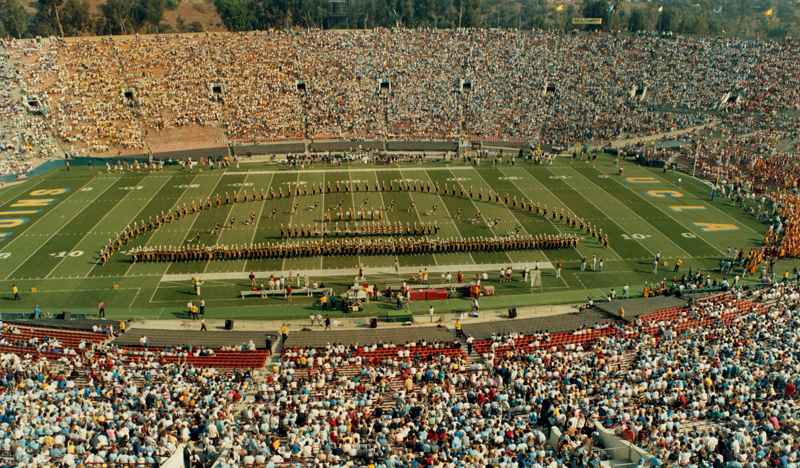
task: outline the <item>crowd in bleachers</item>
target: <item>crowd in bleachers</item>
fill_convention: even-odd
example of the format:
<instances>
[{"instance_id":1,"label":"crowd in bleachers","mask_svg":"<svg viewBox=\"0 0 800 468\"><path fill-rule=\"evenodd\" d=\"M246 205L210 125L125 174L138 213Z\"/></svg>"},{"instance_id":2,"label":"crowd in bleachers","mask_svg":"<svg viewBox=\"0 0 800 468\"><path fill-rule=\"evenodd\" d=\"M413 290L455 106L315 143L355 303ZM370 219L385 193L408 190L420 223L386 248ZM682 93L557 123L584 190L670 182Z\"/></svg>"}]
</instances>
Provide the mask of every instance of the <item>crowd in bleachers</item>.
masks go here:
<instances>
[{"instance_id":1,"label":"crowd in bleachers","mask_svg":"<svg viewBox=\"0 0 800 468\"><path fill-rule=\"evenodd\" d=\"M478 468L492 466L517 467L597 466L602 454L595 422L653 454L648 465L759 467L776 459L781 467L800 461L798 408L794 400L800 374L796 330L800 323L800 287L788 282L753 292L739 288L629 321L609 322L562 333L504 334L481 341L467 340L474 352L472 361L458 342L336 343L318 348L284 346L279 362L262 370L219 371L247 351L213 351L194 346L155 350L117 347L106 341L107 335L5 325L3 337L43 335L67 347L85 345L72 356L4 349L1 358L6 391L1 401L0 444L8 466L160 464L181 442L193 442L195 451L213 459L222 452L221 467L347 466L404 467L429 466ZM553 426L562 434L554 446L548 442ZM254 401L239 406L248 394Z\"/></svg>"},{"instance_id":2,"label":"crowd in bleachers","mask_svg":"<svg viewBox=\"0 0 800 468\"><path fill-rule=\"evenodd\" d=\"M33 166L35 158L45 158L56 154L56 150L45 123L42 119L29 115L22 102L19 87L19 72L10 65L8 59L5 55L0 55L0 175L22 174L29 171Z\"/></svg>"},{"instance_id":3,"label":"crowd in bleachers","mask_svg":"<svg viewBox=\"0 0 800 468\"><path fill-rule=\"evenodd\" d=\"M707 123L720 114L754 110L768 115L799 108L800 96L794 84L796 49L781 43L714 38L661 37L647 34L628 36L566 36L550 33L474 29L453 31L380 29L365 31L264 32L183 36L144 36L121 40L95 39L66 42L14 43L10 51L23 87L40 93L50 110L48 117L56 132L75 154L119 154L181 142L259 141L276 139L366 137L455 139L464 134L480 138L514 138L556 146L644 135Z\"/></svg>"}]
</instances>

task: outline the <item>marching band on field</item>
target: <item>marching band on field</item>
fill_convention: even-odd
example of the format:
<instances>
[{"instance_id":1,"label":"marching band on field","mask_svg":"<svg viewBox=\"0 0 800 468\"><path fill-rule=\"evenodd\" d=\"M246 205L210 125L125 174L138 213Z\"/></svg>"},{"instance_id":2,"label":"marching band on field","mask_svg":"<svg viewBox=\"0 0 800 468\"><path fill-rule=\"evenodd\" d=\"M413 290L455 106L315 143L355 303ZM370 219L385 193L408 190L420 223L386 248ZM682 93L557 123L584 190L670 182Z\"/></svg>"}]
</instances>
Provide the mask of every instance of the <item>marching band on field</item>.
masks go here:
<instances>
[{"instance_id":1,"label":"marching band on field","mask_svg":"<svg viewBox=\"0 0 800 468\"><path fill-rule=\"evenodd\" d=\"M359 239L322 239L283 243L267 243L249 246L207 246L136 248L131 253L134 262L177 262L223 260L251 260L321 256L374 255L407 255L464 252L492 252L539 249L559 249L576 247L579 240L577 234L563 234L556 236L510 236L491 238L435 239L419 238Z\"/></svg>"},{"instance_id":2,"label":"marching band on field","mask_svg":"<svg viewBox=\"0 0 800 468\"><path fill-rule=\"evenodd\" d=\"M394 209L394 200L385 208L367 209L368 197L361 207L343 208L343 200L328 209L321 224L280 225L280 243L269 243L246 246L199 245L201 233L197 231L197 244L187 247L138 247L130 251L134 262L193 261L282 258L324 255L402 255L428 253L471 252L574 248L579 242L578 234L540 235L519 235L521 226L501 237L438 238L439 222L405 224L384 220L386 213ZM503 204L510 209L518 209L563 223L587 235L608 247L608 235L582 218L535 203L490 190L488 194L461 186L441 189L438 183L399 183L396 191L394 180L388 185L376 181L373 188L377 192L389 192L400 191L443 194ZM221 206L223 199L216 193L213 203L211 197L179 207L128 227L100 251L100 259L104 265L113 252L121 249L137 237L188 215ZM244 202L308 195L342 193L342 186L337 182L334 187L329 181L326 187L321 183L290 190L285 195L282 188L248 192L244 190L241 195ZM357 183L344 185L344 193L370 192L370 184ZM240 203L240 192L224 195L224 205ZM316 212L320 202L316 202L307 210ZM370 236L389 236L388 239L370 240ZM221 226L217 222L211 234L218 234ZM482 219L479 211L474 219L467 222L475 223ZM268 219L275 219L276 210L274 206ZM255 212L244 224L254 223ZM297 201L293 206L293 214L297 211ZM488 219L490 227L498 223ZM454 219L460 219L460 208ZM435 214L435 206L428 214ZM415 238L411 236L428 236L424 238ZM292 239L304 239L296 243ZM231 228L235 220L231 218ZM413 202L409 211L414 209Z\"/></svg>"}]
</instances>

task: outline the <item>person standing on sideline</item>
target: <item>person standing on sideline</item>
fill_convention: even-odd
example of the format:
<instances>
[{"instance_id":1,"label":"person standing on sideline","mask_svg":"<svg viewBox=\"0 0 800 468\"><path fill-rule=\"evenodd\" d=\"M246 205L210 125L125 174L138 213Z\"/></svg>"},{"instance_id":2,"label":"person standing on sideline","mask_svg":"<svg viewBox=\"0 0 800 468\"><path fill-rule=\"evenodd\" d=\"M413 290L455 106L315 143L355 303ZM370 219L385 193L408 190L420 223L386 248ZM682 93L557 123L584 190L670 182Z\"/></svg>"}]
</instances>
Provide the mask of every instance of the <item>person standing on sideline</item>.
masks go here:
<instances>
[{"instance_id":1,"label":"person standing on sideline","mask_svg":"<svg viewBox=\"0 0 800 468\"><path fill-rule=\"evenodd\" d=\"M41 313L40 309L38 305L36 305L34 311L34 315L35 319L37 319L41 318Z\"/></svg>"},{"instance_id":2,"label":"person standing on sideline","mask_svg":"<svg viewBox=\"0 0 800 468\"><path fill-rule=\"evenodd\" d=\"M561 272L563 264L563 261L559 260L557 264L556 273L556 278L562 277L561 276Z\"/></svg>"},{"instance_id":3,"label":"person standing on sideline","mask_svg":"<svg viewBox=\"0 0 800 468\"><path fill-rule=\"evenodd\" d=\"M403 299L402 292L398 292L397 297L397 308L398 310L402 310L403 306Z\"/></svg>"},{"instance_id":4,"label":"person standing on sideline","mask_svg":"<svg viewBox=\"0 0 800 468\"><path fill-rule=\"evenodd\" d=\"M254 290L257 287L255 279L256 277L252 271L251 272L249 276L251 286Z\"/></svg>"},{"instance_id":5,"label":"person standing on sideline","mask_svg":"<svg viewBox=\"0 0 800 468\"><path fill-rule=\"evenodd\" d=\"M18 293L18 289L16 285L12 285L12 291L14 300L21 300L21 299Z\"/></svg>"},{"instance_id":6,"label":"person standing on sideline","mask_svg":"<svg viewBox=\"0 0 800 468\"><path fill-rule=\"evenodd\" d=\"M461 323L460 319L457 319L454 326L456 332L456 336L460 338L461 336L462 338L463 334L461 330Z\"/></svg>"},{"instance_id":7,"label":"person standing on sideline","mask_svg":"<svg viewBox=\"0 0 800 468\"><path fill-rule=\"evenodd\" d=\"M587 260L585 256L582 259L581 263L580 268L581 271L585 271L587 263Z\"/></svg>"},{"instance_id":8,"label":"person standing on sideline","mask_svg":"<svg viewBox=\"0 0 800 468\"><path fill-rule=\"evenodd\" d=\"M682 264L682 262L680 258L676 258L674 272L678 272L680 267Z\"/></svg>"},{"instance_id":9,"label":"person standing on sideline","mask_svg":"<svg viewBox=\"0 0 800 468\"><path fill-rule=\"evenodd\" d=\"M99 303L99 317L101 318L105 318L105 310L104 303L105 302L101 301Z\"/></svg>"},{"instance_id":10,"label":"person standing on sideline","mask_svg":"<svg viewBox=\"0 0 800 468\"><path fill-rule=\"evenodd\" d=\"M630 289L628 284L626 284L623 288L624 298L627 299L629 298L629 289Z\"/></svg>"},{"instance_id":11,"label":"person standing on sideline","mask_svg":"<svg viewBox=\"0 0 800 468\"><path fill-rule=\"evenodd\" d=\"M598 267L598 272L602 272L603 264L603 259L600 259L599 262Z\"/></svg>"},{"instance_id":12,"label":"person standing on sideline","mask_svg":"<svg viewBox=\"0 0 800 468\"><path fill-rule=\"evenodd\" d=\"M327 298L324 294L320 299L321 305L322 305L322 309L323 311L327 311ZM313 322L312 325L313 327Z\"/></svg>"},{"instance_id":13,"label":"person standing on sideline","mask_svg":"<svg viewBox=\"0 0 800 468\"><path fill-rule=\"evenodd\" d=\"M146 349L148 348L148 341L147 337L143 334L139 340L141 345Z\"/></svg>"},{"instance_id":14,"label":"person standing on sideline","mask_svg":"<svg viewBox=\"0 0 800 468\"><path fill-rule=\"evenodd\" d=\"M331 330L331 321L329 315L326 314L325 321L324 320L325 326L325 330Z\"/></svg>"},{"instance_id":15,"label":"person standing on sideline","mask_svg":"<svg viewBox=\"0 0 800 468\"><path fill-rule=\"evenodd\" d=\"M204 282L197 280L195 280L194 283L194 287L196 295L199 296L201 293L201 287Z\"/></svg>"},{"instance_id":16,"label":"person standing on sideline","mask_svg":"<svg viewBox=\"0 0 800 468\"><path fill-rule=\"evenodd\" d=\"M474 337L471 336L471 334L469 334L466 340L467 343L468 355L472 353L472 348L474 340Z\"/></svg>"},{"instance_id":17,"label":"person standing on sideline","mask_svg":"<svg viewBox=\"0 0 800 468\"><path fill-rule=\"evenodd\" d=\"M191 318L192 316L192 312L193 304L191 300L187 303L187 311L190 316Z\"/></svg>"},{"instance_id":18,"label":"person standing on sideline","mask_svg":"<svg viewBox=\"0 0 800 468\"><path fill-rule=\"evenodd\" d=\"M120 335L125 333L126 325L125 321L123 320L121 320L119 324Z\"/></svg>"},{"instance_id":19,"label":"person standing on sideline","mask_svg":"<svg viewBox=\"0 0 800 468\"><path fill-rule=\"evenodd\" d=\"M394 265L395 267L395 273L396 275L400 275L400 271L399 262L400 261L396 260Z\"/></svg>"},{"instance_id":20,"label":"person standing on sideline","mask_svg":"<svg viewBox=\"0 0 800 468\"><path fill-rule=\"evenodd\" d=\"M287 341L288 335L288 328L286 324L284 323L283 322L281 329L282 339L285 344L286 339Z\"/></svg>"},{"instance_id":21,"label":"person standing on sideline","mask_svg":"<svg viewBox=\"0 0 800 468\"><path fill-rule=\"evenodd\" d=\"M658 260L654 260L653 265L653 270L652 272L653 274L657 274L658 262Z\"/></svg>"},{"instance_id":22,"label":"person standing on sideline","mask_svg":"<svg viewBox=\"0 0 800 468\"><path fill-rule=\"evenodd\" d=\"M287 284L286 287L286 296L288 301L291 302L292 300L292 290L291 285Z\"/></svg>"},{"instance_id":23,"label":"person standing on sideline","mask_svg":"<svg viewBox=\"0 0 800 468\"><path fill-rule=\"evenodd\" d=\"M322 327L323 327L323 323L324 321L323 317L321 313L318 313L316 317L316 320L319 326Z\"/></svg>"},{"instance_id":24,"label":"person standing on sideline","mask_svg":"<svg viewBox=\"0 0 800 468\"><path fill-rule=\"evenodd\" d=\"M204 316L205 310L204 311L205 305L205 301L202 299L201 298L199 305L199 314L202 316Z\"/></svg>"},{"instance_id":25,"label":"person standing on sideline","mask_svg":"<svg viewBox=\"0 0 800 468\"><path fill-rule=\"evenodd\" d=\"M680 188L681 188L681 184L682 180L680 176L677 180L677 187Z\"/></svg>"},{"instance_id":26,"label":"person standing on sideline","mask_svg":"<svg viewBox=\"0 0 800 468\"><path fill-rule=\"evenodd\" d=\"M434 310L434 309L433 305L430 305L429 308L429 314L431 323L433 322Z\"/></svg>"},{"instance_id":27,"label":"person standing on sideline","mask_svg":"<svg viewBox=\"0 0 800 468\"><path fill-rule=\"evenodd\" d=\"M596 255L593 255L592 264L590 269L594 271L596 267L597 259Z\"/></svg>"},{"instance_id":28,"label":"person standing on sideline","mask_svg":"<svg viewBox=\"0 0 800 468\"><path fill-rule=\"evenodd\" d=\"M310 326L313 327L315 322L316 317L315 316L312 311L309 317L310 321Z\"/></svg>"},{"instance_id":29,"label":"person standing on sideline","mask_svg":"<svg viewBox=\"0 0 800 468\"><path fill-rule=\"evenodd\" d=\"M204 318L202 318L201 321L201 327L200 331L207 331L206 322Z\"/></svg>"}]
</instances>

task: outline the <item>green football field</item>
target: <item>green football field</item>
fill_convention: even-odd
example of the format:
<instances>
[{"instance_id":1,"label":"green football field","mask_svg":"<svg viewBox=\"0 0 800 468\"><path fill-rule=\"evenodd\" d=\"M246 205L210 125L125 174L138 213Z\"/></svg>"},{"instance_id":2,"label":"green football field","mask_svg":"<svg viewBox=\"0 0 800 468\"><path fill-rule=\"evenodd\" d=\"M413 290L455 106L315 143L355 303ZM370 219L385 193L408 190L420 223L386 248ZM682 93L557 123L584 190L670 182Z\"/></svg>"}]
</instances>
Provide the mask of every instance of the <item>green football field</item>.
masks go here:
<instances>
[{"instance_id":1,"label":"green football field","mask_svg":"<svg viewBox=\"0 0 800 468\"><path fill-rule=\"evenodd\" d=\"M175 165L162 172L110 174L83 166L53 170L43 177L0 189L0 291L4 291L2 312L31 312L36 304L46 311L94 312L99 301L104 300L110 317L185 318L185 303L196 299L189 280L193 275L205 281L202 290L210 317L277 318L307 315L307 310L315 307L313 298L295 297L291 305L275 297L241 299L239 292L250 288L247 277L252 270L265 285L270 274L300 273L342 292L352 280L360 264L367 268L367 280L382 287L399 282L394 275L395 256L334 256L292 259L133 264L128 250L142 246L182 246L194 241L199 230L201 244L241 245L280 241L279 225L321 225L327 208L342 201L343 208L361 207L367 197L367 209L394 206L386 221L406 223L439 223L439 238L503 236L520 224L522 234L547 235L578 232L573 228L528 212L477 199L478 190L494 191L574 214L603 229L611 241L608 249L582 234L577 249L483 253L460 253L399 257L404 278L426 267L436 279L445 271L470 277L485 270L501 296L487 299L489 306L499 307L556 302L577 302L629 283L636 292L646 283L672 277L675 258L683 259L682 272L698 268L712 272L727 247L749 250L760 245L766 226L721 199L712 202L707 184L684 175L681 188L676 185L679 174L633 166L628 160L624 176L618 176L609 155L592 162L565 160L550 166L527 164L471 167L458 163L431 163L426 165L323 167L300 171L258 163L240 165L241 169L183 172ZM222 206L189 215L138 237L102 265L99 261L99 250L127 226L210 197L221 195ZM518 281L496 285L500 267L512 265L516 273L538 261L544 270L541 288ZM243 202L245 191L291 190L308 186L309 196ZM398 187L401 182L440 185L442 193L374 192L375 181ZM444 184L474 189L475 199L444 194ZM579 271L581 257L603 259L603 271ZM342 192L311 196L311 186L339 184ZM497 226L466 222L480 211L485 218L500 218ZM457 299L437 306L440 310L470 307ZM225 206L225 194L239 191L240 203ZM394 304L370 304L368 314L394 308ZM654 256L660 251L662 263L657 274L652 273ZM12 300L12 285L19 287L21 301ZM565 264L560 278L552 267L559 261ZM217 236L212 234L216 222L224 227ZM296 214L291 213L294 201L300 206ZM418 210L407 211L413 199ZM437 204L436 214L424 213ZM243 224L254 213L255 223ZM267 219L275 207L277 219ZM319 201L318 211L307 209ZM355 189L345 194L346 183ZM453 219L460 208L460 220Z\"/></svg>"}]
</instances>

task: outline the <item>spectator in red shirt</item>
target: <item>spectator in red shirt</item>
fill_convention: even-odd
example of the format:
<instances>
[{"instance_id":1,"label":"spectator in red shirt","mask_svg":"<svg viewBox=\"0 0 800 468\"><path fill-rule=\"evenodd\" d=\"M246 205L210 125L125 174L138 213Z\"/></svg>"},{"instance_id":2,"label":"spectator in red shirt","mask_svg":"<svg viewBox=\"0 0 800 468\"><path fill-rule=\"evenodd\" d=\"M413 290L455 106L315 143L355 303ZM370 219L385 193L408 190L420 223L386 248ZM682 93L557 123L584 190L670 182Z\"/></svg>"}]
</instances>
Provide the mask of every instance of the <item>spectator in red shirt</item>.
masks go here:
<instances>
[{"instance_id":1,"label":"spectator in red shirt","mask_svg":"<svg viewBox=\"0 0 800 468\"><path fill-rule=\"evenodd\" d=\"M457 275L457 282L460 284L464 283L463 282L463 273L459 271Z\"/></svg>"},{"instance_id":2,"label":"spectator in red shirt","mask_svg":"<svg viewBox=\"0 0 800 468\"><path fill-rule=\"evenodd\" d=\"M784 388L784 392L786 397L788 398L792 398L796 391L796 387L792 382L788 382Z\"/></svg>"}]
</instances>

